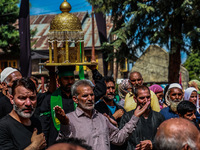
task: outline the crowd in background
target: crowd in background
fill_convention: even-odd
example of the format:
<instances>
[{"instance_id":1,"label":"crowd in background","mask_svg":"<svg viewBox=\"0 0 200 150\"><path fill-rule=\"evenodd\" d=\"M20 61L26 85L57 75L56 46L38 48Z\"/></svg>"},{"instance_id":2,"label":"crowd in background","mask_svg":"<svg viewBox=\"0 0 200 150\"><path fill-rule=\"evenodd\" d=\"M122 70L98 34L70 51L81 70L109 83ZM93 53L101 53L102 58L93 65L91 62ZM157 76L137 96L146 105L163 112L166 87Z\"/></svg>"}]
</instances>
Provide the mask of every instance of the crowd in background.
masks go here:
<instances>
[{"instance_id":1,"label":"crowd in background","mask_svg":"<svg viewBox=\"0 0 200 150\"><path fill-rule=\"evenodd\" d=\"M185 149L200 150L200 113L199 101L200 99L200 82L197 80L191 80L188 84L188 88L184 89L179 83L166 84L164 88L157 84L146 86L141 73L135 71L129 73L128 79L123 79L118 86L112 76L102 76L98 71L95 66L88 66L92 72L92 81L85 79L81 80L75 79L74 72L75 66L58 66L56 72L53 68L49 69L49 81L47 87L43 93L36 77L23 78L19 70L9 67L5 68L1 73L0 114L0 149L5 150L17 149L36 150L41 149L86 150L149 150L180 150Z\"/></svg>"}]
</instances>

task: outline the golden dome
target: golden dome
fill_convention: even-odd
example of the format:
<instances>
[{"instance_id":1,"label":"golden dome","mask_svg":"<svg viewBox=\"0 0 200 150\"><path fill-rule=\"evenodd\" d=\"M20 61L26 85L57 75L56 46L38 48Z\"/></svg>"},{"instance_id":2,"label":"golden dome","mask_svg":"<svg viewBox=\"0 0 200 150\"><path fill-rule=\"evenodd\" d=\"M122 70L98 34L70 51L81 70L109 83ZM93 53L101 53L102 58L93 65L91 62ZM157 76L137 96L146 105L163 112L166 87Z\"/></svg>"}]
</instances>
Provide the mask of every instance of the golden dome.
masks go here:
<instances>
[{"instance_id":1,"label":"golden dome","mask_svg":"<svg viewBox=\"0 0 200 150\"><path fill-rule=\"evenodd\" d=\"M60 10L63 12L60 14L56 15L53 19L50 24L50 31L82 31L81 23L78 17L68 12L71 10L71 5L65 0L64 1L60 6Z\"/></svg>"}]
</instances>

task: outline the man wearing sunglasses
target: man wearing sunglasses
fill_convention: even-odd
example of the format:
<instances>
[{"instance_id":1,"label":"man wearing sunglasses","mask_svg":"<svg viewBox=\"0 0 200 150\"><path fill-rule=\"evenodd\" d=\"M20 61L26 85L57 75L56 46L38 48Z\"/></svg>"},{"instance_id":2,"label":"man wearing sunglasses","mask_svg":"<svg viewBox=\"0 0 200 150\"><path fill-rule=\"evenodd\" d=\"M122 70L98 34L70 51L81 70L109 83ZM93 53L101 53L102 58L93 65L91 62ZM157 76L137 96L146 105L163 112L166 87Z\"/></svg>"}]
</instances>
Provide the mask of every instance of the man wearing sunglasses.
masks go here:
<instances>
[{"instance_id":1,"label":"man wearing sunglasses","mask_svg":"<svg viewBox=\"0 0 200 150\"><path fill-rule=\"evenodd\" d=\"M148 108L139 118L139 122L138 120L137 126L134 132L132 132L130 136L128 141L123 145L123 149L126 150L130 150L134 149L138 150L153 149L154 138L157 131L158 126L164 121L164 117L158 112L156 112L152 110L150 104ZM143 108L146 103L150 101L151 103L151 96L149 88L143 85L140 85L136 87L134 93L134 99L137 104L136 110L139 106L141 110L142 107ZM120 128L124 128L122 127L129 121L131 117L134 113L135 109L131 111L124 114L121 119L120 124Z\"/></svg>"}]
</instances>

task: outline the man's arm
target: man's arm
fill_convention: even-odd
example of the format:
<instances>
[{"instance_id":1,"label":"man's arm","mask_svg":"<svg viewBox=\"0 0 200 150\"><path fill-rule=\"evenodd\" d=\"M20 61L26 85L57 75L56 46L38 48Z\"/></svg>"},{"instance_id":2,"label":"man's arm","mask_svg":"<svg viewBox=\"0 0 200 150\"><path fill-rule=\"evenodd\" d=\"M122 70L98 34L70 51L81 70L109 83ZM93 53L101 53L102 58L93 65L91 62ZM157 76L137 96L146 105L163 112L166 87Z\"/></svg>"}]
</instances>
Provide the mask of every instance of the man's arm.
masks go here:
<instances>
[{"instance_id":1,"label":"man's arm","mask_svg":"<svg viewBox=\"0 0 200 150\"><path fill-rule=\"evenodd\" d=\"M95 102L99 100L102 96L106 94L106 85L104 79L104 77L100 74L96 68L96 66L87 66L92 70L93 78L93 79L95 83L94 92L95 98Z\"/></svg>"},{"instance_id":2,"label":"man's arm","mask_svg":"<svg viewBox=\"0 0 200 150\"><path fill-rule=\"evenodd\" d=\"M64 137L70 137L70 136L72 133L71 129L70 131L70 126L69 119L66 115L64 110L59 106L55 106L54 108L56 116L59 120L60 122L60 130L58 135L57 140Z\"/></svg>"},{"instance_id":3,"label":"man's arm","mask_svg":"<svg viewBox=\"0 0 200 150\"><path fill-rule=\"evenodd\" d=\"M47 144L46 143L45 137L43 133L39 134L37 134L37 129L35 129L32 135L31 140L31 144L23 150L40 150L45 148Z\"/></svg>"},{"instance_id":4,"label":"man's arm","mask_svg":"<svg viewBox=\"0 0 200 150\"><path fill-rule=\"evenodd\" d=\"M140 106L138 106L134 112L134 114L131 118L130 121L125 124L121 130L120 130L112 125L112 124L108 122L108 126L110 130L110 140L113 144L118 145L122 145L129 136L135 129L140 116L144 113L150 104L150 102L148 102L142 107L144 108L140 108Z\"/></svg>"}]
</instances>

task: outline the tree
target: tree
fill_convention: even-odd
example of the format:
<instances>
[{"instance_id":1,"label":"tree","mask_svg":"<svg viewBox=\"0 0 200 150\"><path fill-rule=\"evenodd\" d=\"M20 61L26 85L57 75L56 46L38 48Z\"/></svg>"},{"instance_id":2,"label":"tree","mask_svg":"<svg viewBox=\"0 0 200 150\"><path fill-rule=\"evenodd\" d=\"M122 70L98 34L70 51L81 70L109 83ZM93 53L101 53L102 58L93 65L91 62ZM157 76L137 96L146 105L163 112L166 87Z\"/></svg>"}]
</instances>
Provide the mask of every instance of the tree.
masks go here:
<instances>
[{"instance_id":1,"label":"tree","mask_svg":"<svg viewBox=\"0 0 200 150\"><path fill-rule=\"evenodd\" d=\"M198 52L192 52L188 57L185 63L184 64L185 68L189 71L189 76L190 80L195 79L199 80L200 78L200 58L199 60L200 53Z\"/></svg>"},{"instance_id":2,"label":"tree","mask_svg":"<svg viewBox=\"0 0 200 150\"><path fill-rule=\"evenodd\" d=\"M18 19L19 12L19 8L17 5L19 2L19 0L0 0L0 48L4 50L3 51L7 53L8 52L14 52L18 53L19 51L19 32L17 29L17 24L15 24L17 19Z\"/></svg>"},{"instance_id":3,"label":"tree","mask_svg":"<svg viewBox=\"0 0 200 150\"><path fill-rule=\"evenodd\" d=\"M168 79L169 83L178 82L179 77L179 73L181 61L181 56L180 52L191 48L194 49L199 50L200 16L199 10L200 6L199 0L177 0L179 1L171 0L123 0L125 1L117 0L87 0L93 5L97 5L99 8L96 10L102 12L111 14L114 22L114 28L113 32L118 38L109 46L114 46L117 50L117 54L114 56L118 58L126 56L131 56L130 51L135 55L138 49L143 52L147 44L158 44L161 46L166 46L169 50L169 72Z\"/></svg>"}]
</instances>

